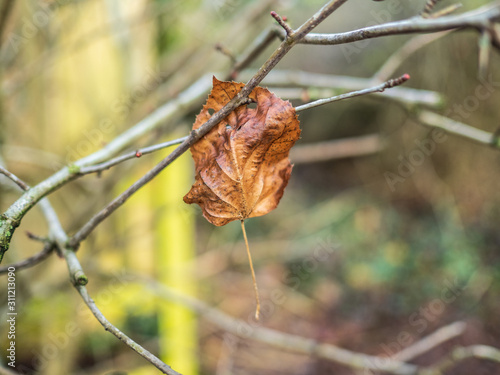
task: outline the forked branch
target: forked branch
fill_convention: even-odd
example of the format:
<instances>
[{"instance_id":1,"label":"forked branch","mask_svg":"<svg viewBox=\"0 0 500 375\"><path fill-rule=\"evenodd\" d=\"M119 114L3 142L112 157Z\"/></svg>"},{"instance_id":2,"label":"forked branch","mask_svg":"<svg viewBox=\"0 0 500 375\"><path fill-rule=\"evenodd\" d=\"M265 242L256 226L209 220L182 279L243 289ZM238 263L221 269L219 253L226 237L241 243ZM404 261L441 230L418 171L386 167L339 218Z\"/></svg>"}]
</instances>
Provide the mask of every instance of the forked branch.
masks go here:
<instances>
[{"instance_id":1,"label":"forked branch","mask_svg":"<svg viewBox=\"0 0 500 375\"><path fill-rule=\"evenodd\" d=\"M348 43L391 35L434 32L457 29L470 28L481 30L487 27L490 22L498 22L500 19L500 6L497 2L492 5L491 4L463 14L430 19L422 18L413 18L401 21L391 22L342 33L332 34L310 34L301 39L299 43L320 45L335 45Z\"/></svg>"}]
</instances>

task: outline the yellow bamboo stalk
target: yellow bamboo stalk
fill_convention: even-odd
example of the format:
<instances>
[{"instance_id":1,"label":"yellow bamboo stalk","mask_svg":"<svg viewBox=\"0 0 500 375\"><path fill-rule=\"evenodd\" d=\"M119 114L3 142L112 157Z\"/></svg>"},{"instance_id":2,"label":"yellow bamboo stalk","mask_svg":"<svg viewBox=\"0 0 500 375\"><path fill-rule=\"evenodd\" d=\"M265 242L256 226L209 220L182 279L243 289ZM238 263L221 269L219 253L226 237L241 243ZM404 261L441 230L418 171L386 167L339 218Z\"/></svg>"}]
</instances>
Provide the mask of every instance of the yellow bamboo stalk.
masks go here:
<instances>
[{"instance_id":1,"label":"yellow bamboo stalk","mask_svg":"<svg viewBox=\"0 0 500 375\"><path fill-rule=\"evenodd\" d=\"M182 293L189 295L194 295L196 287L195 282L189 265L195 256L194 245L194 218L188 206L184 204L182 197L189 190L191 183L191 172L192 168L190 155L185 154L168 167L154 182L155 190L153 197L153 205L159 212L155 225L156 243L156 263L157 279L162 283ZM159 306L160 358L177 370L185 374L197 374L199 369L197 350L197 322L193 313L183 306L162 301Z\"/></svg>"}]
</instances>

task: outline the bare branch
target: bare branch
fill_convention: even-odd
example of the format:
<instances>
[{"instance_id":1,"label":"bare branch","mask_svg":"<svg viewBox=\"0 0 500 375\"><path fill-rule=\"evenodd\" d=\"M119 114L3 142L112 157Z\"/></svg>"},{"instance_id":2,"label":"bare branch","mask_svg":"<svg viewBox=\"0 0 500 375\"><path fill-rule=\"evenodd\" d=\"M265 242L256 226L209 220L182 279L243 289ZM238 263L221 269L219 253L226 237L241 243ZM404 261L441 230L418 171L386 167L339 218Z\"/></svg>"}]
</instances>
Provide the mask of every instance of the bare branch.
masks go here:
<instances>
[{"instance_id":1,"label":"bare branch","mask_svg":"<svg viewBox=\"0 0 500 375\"><path fill-rule=\"evenodd\" d=\"M440 374L464 360L470 358L484 359L500 363L500 349L484 345L474 345L472 346L455 348L448 356L436 365L427 368L418 373L422 375L429 374Z\"/></svg>"},{"instance_id":2,"label":"bare branch","mask_svg":"<svg viewBox=\"0 0 500 375\"><path fill-rule=\"evenodd\" d=\"M79 174L85 174L97 172L110 168L126 160L139 157L146 154L186 141L188 138L187 136L175 140L144 148L138 150L115 158L103 163L88 167L84 167L79 170ZM395 87L405 82L409 79L409 75L406 74L398 78L390 80L382 84L375 87L345 94L339 95L331 98L321 99L311 103L296 107L295 110L298 112L326 104L345 99L351 98L376 92L383 92L385 89Z\"/></svg>"},{"instance_id":3,"label":"bare branch","mask_svg":"<svg viewBox=\"0 0 500 375\"><path fill-rule=\"evenodd\" d=\"M112 159L106 162L92 166L79 168L79 174L85 174L97 172L107 169L124 161L144 155L173 145L182 143L188 139L188 136L156 145L143 148ZM296 107L297 112L333 102L358 96L364 95L375 92L383 92L385 89L395 87L403 83L409 79L409 75L404 75L398 78L390 80L382 84L372 88L366 89L316 101L302 106Z\"/></svg>"},{"instance_id":4,"label":"bare branch","mask_svg":"<svg viewBox=\"0 0 500 375\"><path fill-rule=\"evenodd\" d=\"M389 88L395 87L400 85L410 79L409 74L405 74L400 77L393 79L387 81L382 84L378 85L374 87L361 90L340 95L329 98L323 99L318 100L304 105L299 106L294 109L298 112L316 107L338 101L355 97L377 92L382 92Z\"/></svg>"},{"instance_id":5,"label":"bare branch","mask_svg":"<svg viewBox=\"0 0 500 375\"><path fill-rule=\"evenodd\" d=\"M227 80L231 79L235 79L240 71L244 69L270 45L274 40L278 38L279 34L275 27L265 30L262 34L258 36L256 40L250 47L247 52L244 53L242 57L240 57L234 65L232 70L230 74L228 75Z\"/></svg>"},{"instance_id":6,"label":"bare branch","mask_svg":"<svg viewBox=\"0 0 500 375\"><path fill-rule=\"evenodd\" d=\"M17 270L21 270L22 269L31 267L41 262L51 255L52 252L55 248L55 244L51 242L50 243L46 243L42 250L38 253L28 258L23 260L6 266L0 267L0 274L6 273L8 272L8 268L13 267Z\"/></svg>"},{"instance_id":7,"label":"bare branch","mask_svg":"<svg viewBox=\"0 0 500 375\"><path fill-rule=\"evenodd\" d=\"M153 293L165 299L179 303L187 307L226 331L240 337L257 341L279 348L293 352L306 354L341 364L355 369L386 372L398 375L406 375L415 374L418 368L417 366L387 358L383 358L354 352L329 344L319 342L315 340L270 329L234 318L218 310L210 307L203 302L192 297L186 296L155 281L147 280L146 284Z\"/></svg>"},{"instance_id":8,"label":"bare branch","mask_svg":"<svg viewBox=\"0 0 500 375\"><path fill-rule=\"evenodd\" d=\"M166 120L171 120L183 113L182 109L187 109L199 100L210 89L209 77L204 76L175 99L161 107L146 118L113 140L100 150L76 162L71 167L66 167L34 187L24 194L4 213L4 217L0 219L0 262L8 249L14 229L18 226L23 217L41 198L79 176L79 171L83 167L102 162L106 160L138 138L153 129ZM129 192L122 196L123 200L121 203L116 202L108 208L110 213L128 198L127 194L131 194L146 183L180 155L237 107L245 102L249 94L296 43L297 39L291 42L282 42L280 46L236 97L217 113L206 123L194 132L171 154L171 158L162 162L155 170L139 183L134 185ZM332 0L298 30L298 35L305 35L304 30L311 30L322 20L347 0ZM103 210L100 214L102 221L106 216Z\"/></svg>"},{"instance_id":9,"label":"bare branch","mask_svg":"<svg viewBox=\"0 0 500 375\"><path fill-rule=\"evenodd\" d=\"M236 58L232 52L226 47L222 44L220 43L216 43L214 47L216 50L217 51L229 58L234 65L236 62Z\"/></svg>"},{"instance_id":10,"label":"bare branch","mask_svg":"<svg viewBox=\"0 0 500 375\"><path fill-rule=\"evenodd\" d=\"M271 15L285 31L287 36L291 36L292 35L294 31L293 30L285 21L285 20L274 11L271 11Z\"/></svg>"},{"instance_id":11,"label":"bare branch","mask_svg":"<svg viewBox=\"0 0 500 375\"><path fill-rule=\"evenodd\" d=\"M77 285L76 288L84 301L94 315L104 328L107 331L111 333L123 342L129 347L147 360L160 370L162 373L170 375L181 375L140 345L131 339L108 321L98 308L95 303L89 295L85 286Z\"/></svg>"},{"instance_id":12,"label":"bare branch","mask_svg":"<svg viewBox=\"0 0 500 375\"><path fill-rule=\"evenodd\" d=\"M85 286L89 282L75 253L72 248L67 245L68 238L61 225L56 213L51 206L47 198L39 202L49 225L51 236L58 246L60 251L66 260L71 281L81 296L84 301L97 319L103 326L106 330L110 332L135 351L154 365L164 373L171 375L178 375L178 373L172 369L147 350L135 342L108 321L103 315L90 297Z\"/></svg>"},{"instance_id":13,"label":"bare branch","mask_svg":"<svg viewBox=\"0 0 500 375\"><path fill-rule=\"evenodd\" d=\"M362 40L391 35L397 35L424 32L432 32L456 29L470 28L481 29L485 28L488 23L496 21L500 18L500 4L497 3L492 5L491 4L463 14L433 19L415 18L378 25L368 27L352 31L334 34L310 34L303 38L299 43L320 45L335 45L349 43Z\"/></svg>"},{"instance_id":14,"label":"bare branch","mask_svg":"<svg viewBox=\"0 0 500 375\"><path fill-rule=\"evenodd\" d=\"M44 214L49 225L51 237L57 245L59 249L66 261L71 281L81 296L84 301L97 319L103 326L106 330L110 332L131 348L154 365L164 373L171 375L179 375L177 373L151 353L131 339L108 321L103 315L90 297L85 286L88 282L88 280L75 253L72 248L67 245L68 238L62 227L55 211L46 197L40 203Z\"/></svg>"},{"instance_id":15,"label":"bare branch","mask_svg":"<svg viewBox=\"0 0 500 375\"><path fill-rule=\"evenodd\" d=\"M171 101L160 107L147 117L114 139L101 149L94 153L77 161L68 167L63 168L25 193L12 205L8 209L0 219L0 263L4 253L8 250L13 232L24 216L40 199L59 188L68 182L83 175L79 173L81 168L104 162L145 134L156 128L167 121L172 121L179 118L199 104L210 89L212 73L202 77ZM248 64L253 56L248 56L243 63Z\"/></svg>"},{"instance_id":16,"label":"bare branch","mask_svg":"<svg viewBox=\"0 0 500 375\"><path fill-rule=\"evenodd\" d=\"M291 86L307 88L321 88L351 90L362 90L374 84L374 79L334 75L313 73L295 70L273 70L265 79L262 83L268 86ZM407 105L422 105L434 107L438 107L444 102L442 96L436 92L403 87L394 87L393 89L374 94L383 96ZM241 75L245 77L249 74L245 70Z\"/></svg>"},{"instance_id":17,"label":"bare branch","mask_svg":"<svg viewBox=\"0 0 500 375\"><path fill-rule=\"evenodd\" d=\"M315 14L298 29L299 30L294 31L293 36L294 41L300 41L331 14L348 0L331 0L325 5Z\"/></svg>"},{"instance_id":18,"label":"bare branch","mask_svg":"<svg viewBox=\"0 0 500 375\"><path fill-rule=\"evenodd\" d=\"M132 142L161 124L165 121L175 119L200 100L210 87L210 80L208 76L204 76L176 98L166 104L113 140L100 150L76 162L71 166L63 168L45 180L34 186L27 191L5 211L0 220L0 262L8 249L12 235L26 213L40 201L43 197L56 190L68 182L80 176L79 172L82 167L102 162L112 156L123 148L128 146Z\"/></svg>"},{"instance_id":19,"label":"bare branch","mask_svg":"<svg viewBox=\"0 0 500 375\"><path fill-rule=\"evenodd\" d=\"M133 142L166 122L180 117L183 113L199 103L210 89L212 74L207 74L199 79L184 91L176 98L160 107L148 116L110 142L103 148L96 152L75 162L75 166L82 167L96 164L105 161L126 147L130 146Z\"/></svg>"},{"instance_id":20,"label":"bare branch","mask_svg":"<svg viewBox=\"0 0 500 375\"><path fill-rule=\"evenodd\" d=\"M416 119L425 125L442 129L449 133L453 134L487 145L497 148L500 148L500 143L495 134L484 131L451 119L426 110L421 110L417 115Z\"/></svg>"},{"instance_id":21,"label":"bare branch","mask_svg":"<svg viewBox=\"0 0 500 375\"><path fill-rule=\"evenodd\" d=\"M416 365L404 363L465 332L465 326L464 322L456 322L441 328L400 352L392 358L387 358L357 353L329 344L322 343L315 340L289 334L266 328L234 318L192 297L184 295L155 281L144 278L139 278L155 294L162 298L182 304L226 331L240 337L257 341L282 349L314 356L344 365L349 367L366 371L382 372L398 375L422 375L437 374L453 366L458 362L471 357L495 361L500 363L500 349L488 346L479 345L456 349L444 360L434 367L420 368Z\"/></svg>"},{"instance_id":22,"label":"bare branch","mask_svg":"<svg viewBox=\"0 0 500 375\"><path fill-rule=\"evenodd\" d=\"M428 16L427 18L438 18L444 16L445 16L454 12L462 7L462 4L460 3L456 3L458 4L453 4L439 11L433 13Z\"/></svg>"},{"instance_id":23,"label":"bare branch","mask_svg":"<svg viewBox=\"0 0 500 375\"><path fill-rule=\"evenodd\" d=\"M5 167L0 166L0 173L4 175L19 186L21 189L25 191L29 189L29 186L23 181L15 175L4 168Z\"/></svg>"},{"instance_id":24,"label":"bare branch","mask_svg":"<svg viewBox=\"0 0 500 375\"><path fill-rule=\"evenodd\" d=\"M492 42L491 34L489 30L483 30L479 39L478 44L479 48L478 67L478 77L486 77L488 69L490 58Z\"/></svg>"},{"instance_id":25,"label":"bare branch","mask_svg":"<svg viewBox=\"0 0 500 375\"><path fill-rule=\"evenodd\" d=\"M296 43L347 0L332 0L306 22L286 41L282 42L271 56L235 97L231 100L220 110L213 114L211 118L197 129L192 131L189 137L181 144L168 156L121 194L94 216L74 235L70 241L70 247L77 248L80 242L86 238L93 230L98 225L119 207L125 203L128 198L162 171L166 167L181 155L189 149L189 147L206 134L236 108L246 103L248 96L251 92L277 64L288 52Z\"/></svg>"},{"instance_id":26,"label":"bare branch","mask_svg":"<svg viewBox=\"0 0 500 375\"><path fill-rule=\"evenodd\" d=\"M56 244L52 241L42 240L45 244L43 249L38 253L27 259L0 268L0 274L8 272L9 267L13 267L17 270L31 267L41 262L47 258L52 252L56 248ZM0 173L5 175L17 184L20 189L25 191L30 189L29 185L7 170L0 165ZM50 218L50 214L49 210L51 210L50 204L46 198L42 200L41 205L42 209L46 215L48 222ZM35 236L28 232L28 237L33 238Z\"/></svg>"},{"instance_id":27,"label":"bare branch","mask_svg":"<svg viewBox=\"0 0 500 375\"><path fill-rule=\"evenodd\" d=\"M497 49L500 50L500 28L496 27L496 25L492 24L494 25L490 25L489 31L491 36L492 41L492 45Z\"/></svg>"},{"instance_id":28,"label":"bare branch","mask_svg":"<svg viewBox=\"0 0 500 375\"><path fill-rule=\"evenodd\" d=\"M57 247L66 260L71 281L80 294L84 301L97 319L102 324L105 329L113 334L127 345L154 365L165 374L174 375L180 375L151 353L131 339L108 321L96 306L94 302L89 296L85 285L89 282L79 262L73 249L67 246L68 238L61 225L56 213L52 207L48 199L44 198L39 202L49 227L52 241L46 243L43 250L34 256L21 262L0 268L0 274L7 272L10 267L14 267L18 270L32 266L44 260ZM30 187L0 165L0 172L6 175L18 184L22 189L26 190ZM0 367L0 372L4 370ZM158 147L158 145L152 147Z\"/></svg>"},{"instance_id":29,"label":"bare branch","mask_svg":"<svg viewBox=\"0 0 500 375\"><path fill-rule=\"evenodd\" d=\"M67 246L68 238L61 225L56 213L47 198L40 200L40 205L48 223L52 240L45 245L42 251L34 256L20 262L0 268L0 274L7 272L10 267L14 267L18 270L32 266L42 261L48 257L53 250L57 247L66 260L71 281L80 294L82 298L97 319L105 329L113 334L127 345L154 365L165 374L174 375L180 375L151 353L131 339L108 321L96 306L94 302L89 296L85 285L89 282L79 262L73 249ZM30 187L1 166L0 167L0 172L6 175L19 185L22 189L26 190ZM0 367L0 373L4 370ZM158 145L152 147L158 147Z\"/></svg>"},{"instance_id":30,"label":"bare branch","mask_svg":"<svg viewBox=\"0 0 500 375\"><path fill-rule=\"evenodd\" d=\"M151 146L146 147L133 151L112 159L106 162L86 167L81 167L78 174L86 174L98 172L108 169L122 162L130 159L137 158L150 153L184 142L188 136Z\"/></svg>"},{"instance_id":31,"label":"bare branch","mask_svg":"<svg viewBox=\"0 0 500 375\"><path fill-rule=\"evenodd\" d=\"M429 16L436 5L440 0L427 0L427 1L420 15L425 18Z\"/></svg>"},{"instance_id":32,"label":"bare branch","mask_svg":"<svg viewBox=\"0 0 500 375\"><path fill-rule=\"evenodd\" d=\"M402 350L394 355L395 359L406 362L410 361L431 350L445 342L463 334L465 332L466 326L465 322L458 321L443 327L439 329Z\"/></svg>"},{"instance_id":33,"label":"bare branch","mask_svg":"<svg viewBox=\"0 0 500 375\"><path fill-rule=\"evenodd\" d=\"M343 158L363 156L373 154L382 150L384 145L379 135L371 135L327 141L323 142L318 142L311 144L296 145L290 152L290 158L294 165L319 162Z\"/></svg>"},{"instance_id":34,"label":"bare branch","mask_svg":"<svg viewBox=\"0 0 500 375\"><path fill-rule=\"evenodd\" d=\"M10 236L5 236L7 228L15 228L26 213L43 197L59 188L68 182L82 175L79 173L81 168L104 162L145 134L153 130L162 124L179 118L203 100L204 95L210 90L212 74L206 74L171 101L158 108L154 112L114 139L101 149L77 161L69 167L65 167L39 184L19 198L4 214L8 222L6 226L0 226L0 262L10 242ZM263 43L255 45L255 50L249 52L233 69L233 73L249 64L271 41L269 33L264 39ZM276 37L276 31L274 29L272 39Z\"/></svg>"}]
</instances>

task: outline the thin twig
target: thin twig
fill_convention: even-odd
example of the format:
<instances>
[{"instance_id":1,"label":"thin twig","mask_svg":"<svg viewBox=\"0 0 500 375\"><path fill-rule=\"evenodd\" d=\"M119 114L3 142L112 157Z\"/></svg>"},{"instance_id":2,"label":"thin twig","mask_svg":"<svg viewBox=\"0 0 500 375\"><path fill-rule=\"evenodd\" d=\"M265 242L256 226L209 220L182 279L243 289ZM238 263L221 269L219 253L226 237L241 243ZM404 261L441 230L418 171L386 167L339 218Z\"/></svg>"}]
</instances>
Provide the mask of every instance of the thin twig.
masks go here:
<instances>
[{"instance_id":1,"label":"thin twig","mask_svg":"<svg viewBox=\"0 0 500 375\"><path fill-rule=\"evenodd\" d=\"M93 314L105 329L111 333L123 342L129 347L147 360L160 370L162 373L170 375L181 375L140 345L130 338L109 322L97 307L92 299L89 295L85 286L77 285L76 288L84 301Z\"/></svg>"},{"instance_id":2,"label":"thin twig","mask_svg":"<svg viewBox=\"0 0 500 375\"><path fill-rule=\"evenodd\" d=\"M255 41L246 52L243 53L243 56L238 59L237 60L232 69L231 73L227 76L226 80L235 79L240 71L248 66L257 57L276 39L277 39L279 34L276 28L266 29L261 35L259 35Z\"/></svg>"},{"instance_id":3,"label":"thin twig","mask_svg":"<svg viewBox=\"0 0 500 375\"><path fill-rule=\"evenodd\" d=\"M222 44L220 43L216 43L214 47L216 51L220 52L221 53L230 59L233 64L237 63L236 62L236 58L232 52L226 47Z\"/></svg>"},{"instance_id":4,"label":"thin twig","mask_svg":"<svg viewBox=\"0 0 500 375\"><path fill-rule=\"evenodd\" d=\"M40 238L35 238L35 236L28 232L27 234L29 238L38 240L42 240L45 244L42 250L38 253L24 260L0 268L0 274L7 272L10 267L14 267L18 270L31 267L41 262L47 258L52 252L56 248L56 244L54 241ZM0 166L0 172L16 183L19 188L24 191L29 190L30 186L23 181L12 173ZM51 208L47 198L43 198L41 202L41 206L42 210L47 218L50 227L50 212Z\"/></svg>"},{"instance_id":5,"label":"thin twig","mask_svg":"<svg viewBox=\"0 0 500 375\"><path fill-rule=\"evenodd\" d=\"M434 8L435 6L440 0L428 0L425 5L420 15L425 18L429 16Z\"/></svg>"},{"instance_id":6,"label":"thin twig","mask_svg":"<svg viewBox=\"0 0 500 375\"><path fill-rule=\"evenodd\" d=\"M290 152L290 159L294 165L327 161L336 159L363 156L373 154L383 150L384 144L378 134L371 135L320 142L316 142L311 144L296 145Z\"/></svg>"},{"instance_id":7,"label":"thin twig","mask_svg":"<svg viewBox=\"0 0 500 375\"><path fill-rule=\"evenodd\" d=\"M15 175L6 169L4 167L0 166L0 173L4 175L15 183L24 191L28 190L29 188L29 186L23 181Z\"/></svg>"},{"instance_id":8,"label":"thin twig","mask_svg":"<svg viewBox=\"0 0 500 375\"><path fill-rule=\"evenodd\" d=\"M466 323L458 321L440 328L434 332L412 344L394 355L394 359L405 362L410 361L435 348L443 343L463 334L466 328Z\"/></svg>"},{"instance_id":9,"label":"thin twig","mask_svg":"<svg viewBox=\"0 0 500 375\"><path fill-rule=\"evenodd\" d=\"M130 196L150 181L172 162L189 149L189 147L206 134L236 108L245 103L250 93L278 63L288 52L291 48L309 32L347 0L332 0L306 22L286 41L282 42L271 56L233 99L232 99L221 109L217 112L213 114L211 118L197 129L192 131L189 137L164 159L94 216L70 239L70 247L77 248L80 242L86 238L95 228L99 224L118 208L126 202Z\"/></svg>"},{"instance_id":10,"label":"thin twig","mask_svg":"<svg viewBox=\"0 0 500 375\"><path fill-rule=\"evenodd\" d=\"M81 167L78 174L87 174L105 170L126 160L139 157L146 154L181 143L187 140L188 136L174 140L139 149L112 159L106 162L86 167ZM396 79L390 80L382 84L375 87L334 97L327 99L323 99L301 106L295 108L297 112L307 109L316 107L317 106L352 97L369 94L375 92L382 92L388 88L395 87L405 82L410 76L405 75Z\"/></svg>"},{"instance_id":11,"label":"thin twig","mask_svg":"<svg viewBox=\"0 0 500 375\"><path fill-rule=\"evenodd\" d=\"M40 242L45 243L49 241L46 237L43 237L35 234L29 231L26 231L26 234L29 239Z\"/></svg>"},{"instance_id":12,"label":"thin twig","mask_svg":"<svg viewBox=\"0 0 500 375\"><path fill-rule=\"evenodd\" d=\"M453 134L487 145L498 148L500 148L500 144L498 143L498 139L495 134L484 131L451 119L426 110L423 110L418 112L416 119L423 124L429 126L442 129L449 133Z\"/></svg>"},{"instance_id":13,"label":"thin twig","mask_svg":"<svg viewBox=\"0 0 500 375\"><path fill-rule=\"evenodd\" d=\"M108 169L122 162L130 159L137 158L150 153L184 142L188 136L159 144L146 147L142 148L136 150L117 157L105 162L90 166L80 168L79 174L87 174L91 173L98 172Z\"/></svg>"},{"instance_id":14,"label":"thin twig","mask_svg":"<svg viewBox=\"0 0 500 375\"><path fill-rule=\"evenodd\" d=\"M447 370L453 367L458 363L469 358L473 358L484 359L500 363L500 349L494 347L483 345L474 345L472 346L455 348L446 358L442 360L437 364L424 369L417 374L420 375L424 375L443 374Z\"/></svg>"},{"instance_id":15,"label":"thin twig","mask_svg":"<svg viewBox=\"0 0 500 375\"><path fill-rule=\"evenodd\" d=\"M488 70L490 58L492 42L491 34L488 30L484 30L480 36L478 44L479 48L478 65L478 77L486 77Z\"/></svg>"},{"instance_id":16,"label":"thin twig","mask_svg":"<svg viewBox=\"0 0 500 375\"><path fill-rule=\"evenodd\" d=\"M472 28L483 29L488 22L498 20L500 16L500 5L497 3L492 5L487 5L472 11L458 15L450 16L434 19L415 18L372 26L346 32L334 34L309 34L305 37L298 43L321 45L336 45L385 36L406 34L424 32L432 32L456 29Z\"/></svg>"},{"instance_id":17,"label":"thin twig","mask_svg":"<svg viewBox=\"0 0 500 375\"><path fill-rule=\"evenodd\" d=\"M382 92L387 89L398 86L410 79L410 77L407 73L397 78L389 80L381 84L374 87L352 92L324 99L320 99L310 103L295 107L296 112L299 112L334 102L355 97L377 92Z\"/></svg>"},{"instance_id":18,"label":"thin twig","mask_svg":"<svg viewBox=\"0 0 500 375\"><path fill-rule=\"evenodd\" d=\"M199 103L210 89L212 80L212 74L206 74L194 83L174 99L163 105L129 129L111 141L101 149L90 155L75 162L76 167L82 167L96 164L107 160L118 152L132 144L132 142L167 122L180 117L186 110L189 110Z\"/></svg>"},{"instance_id":19,"label":"thin twig","mask_svg":"<svg viewBox=\"0 0 500 375\"><path fill-rule=\"evenodd\" d=\"M285 31L287 36L291 36L294 32L292 28L285 22L285 20L274 11L271 11L271 15Z\"/></svg>"},{"instance_id":20,"label":"thin twig","mask_svg":"<svg viewBox=\"0 0 500 375\"><path fill-rule=\"evenodd\" d=\"M348 90L362 90L369 86L374 84L374 79L345 76L314 73L297 70L273 70L265 79L262 83L268 86L288 86L292 85L297 87L310 88L322 88ZM442 95L432 91L416 89L404 87L396 87L390 90L376 94L402 103L406 105L422 105L434 107L439 107L443 101ZM247 77L249 73L243 70L242 77Z\"/></svg>"},{"instance_id":21,"label":"thin twig","mask_svg":"<svg viewBox=\"0 0 500 375\"><path fill-rule=\"evenodd\" d=\"M493 24L491 24L489 30L491 38L492 44L496 49L500 50L500 26Z\"/></svg>"},{"instance_id":22,"label":"thin twig","mask_svg":"<svg viewBox=\"0 0 500 375\"><path fill-rule=\"evenodd\" d=\"M6 266L0 267L0 274L6 273L10 267L13 267L17 270L15 271L31 267L41 262L47 258L52 252L55 248L55 244L52 242L48 242L50 243L46 243L41 251L33 256L23 260Z\"/></svg>"},{"instance_id":23,"label":"thin twig","mask_svg":"<svg viewBox=\"0 0 500 375\"><path fill-rule=\"evenodd\" d=\"M61 225L56 213L51 206L48 199L44 198L40 203L50 227L51 236L58 245L61 252L66 261L71 281L73 285L77 290L86 304L98 321L102 324L105 329L113 334L133 350L153 364L165 374L174 375L179 375L173 370L167 365L151 353L131 339L108 321L100 311L90 297L85 286L88 282L88 280L75 253L72 248L67 245L68 238Z\"/></svg>"},{"instance_id":24,"label":"thin twig","mask_svg":"<svg viewBox=\"0 0 500 375\"><path fill-rule=\"evenodd\" d=\"M462 4L460 3L456 3L458 4L453 4L429 15L427 18L439 18L450 14L454 12L462 7Z\"/></svg>"}]
</instances>

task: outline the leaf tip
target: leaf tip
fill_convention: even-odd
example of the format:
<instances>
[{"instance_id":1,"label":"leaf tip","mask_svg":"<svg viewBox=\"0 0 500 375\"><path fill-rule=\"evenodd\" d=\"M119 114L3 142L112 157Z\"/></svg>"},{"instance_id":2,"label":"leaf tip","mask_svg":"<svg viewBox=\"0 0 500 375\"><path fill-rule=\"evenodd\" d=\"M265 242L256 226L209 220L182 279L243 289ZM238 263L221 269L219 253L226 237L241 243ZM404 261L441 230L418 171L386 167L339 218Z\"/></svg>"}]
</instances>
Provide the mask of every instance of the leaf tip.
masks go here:
<instances>
[{"instance_id":1,"label":"leaf tip","mask_svg":"<svg viewBox=\"0 0 500 375\"><path fill-rule=\"evenodd\" d=\"M215 76L214 74L212 78L213 84L214 87L216 84L221 84L219 83L223 81L218 80Z\"/></svg>"}]
</instances>

